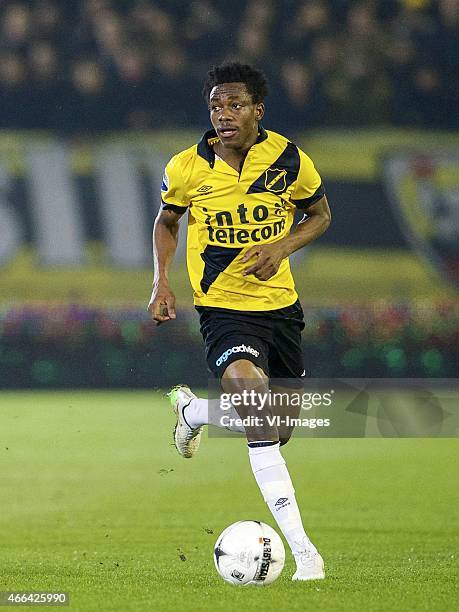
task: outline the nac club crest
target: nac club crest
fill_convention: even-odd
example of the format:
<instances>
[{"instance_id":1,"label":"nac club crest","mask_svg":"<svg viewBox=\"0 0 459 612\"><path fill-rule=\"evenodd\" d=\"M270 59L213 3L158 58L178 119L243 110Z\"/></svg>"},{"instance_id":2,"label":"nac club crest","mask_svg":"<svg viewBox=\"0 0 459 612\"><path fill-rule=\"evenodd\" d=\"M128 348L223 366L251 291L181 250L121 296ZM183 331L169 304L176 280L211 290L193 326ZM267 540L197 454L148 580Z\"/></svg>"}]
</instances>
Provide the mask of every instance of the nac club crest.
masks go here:
<instances>
[{"instance_id":1,"label":"nac club crest","mask_svg":"<svg viewBox=\"0 0 459 612\"><path fill-rule=\"evenodd\" d=\"M287 186L286 183L286 179L287 171L282 169L274 168L268 168L265 172L265 186L268 191L275 193L281 193L285 191Z\"/></svg>"}]
</instances>

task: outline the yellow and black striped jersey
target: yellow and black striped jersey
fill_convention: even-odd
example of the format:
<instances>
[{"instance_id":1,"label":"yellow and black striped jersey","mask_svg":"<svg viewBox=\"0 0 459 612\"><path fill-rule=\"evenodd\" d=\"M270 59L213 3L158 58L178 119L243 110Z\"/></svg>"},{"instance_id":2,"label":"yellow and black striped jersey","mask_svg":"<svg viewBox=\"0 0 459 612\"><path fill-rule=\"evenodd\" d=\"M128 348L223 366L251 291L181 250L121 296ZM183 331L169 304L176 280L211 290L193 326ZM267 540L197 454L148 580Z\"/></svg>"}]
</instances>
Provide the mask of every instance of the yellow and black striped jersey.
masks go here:
<instances>
[{"instance_id":1,"label":"yellow and black striped jersey","mask_svg":"<svg viewBox=\"0 0 459 612\"><path fill-rule=\"evenodd\" d=\"M277 273L267 281L262 281L251 275L244 277L241 272L254 262L242 263L241 259L245 251L254 245L274 242L288 235L293 221L295 208L306 209L325 195L321 180L310 158L300 149L283 136L260 127L257 141L248 152L239 173L214 153L213 145L219 140L214 130L207 132L199 143L175 155L166 166L162 188L162 207L180 213L188 212L187 265L196 305L250 311L272 310L292 305L297 297L288 259L283 260Z\"/></svg>"}]
</instances>

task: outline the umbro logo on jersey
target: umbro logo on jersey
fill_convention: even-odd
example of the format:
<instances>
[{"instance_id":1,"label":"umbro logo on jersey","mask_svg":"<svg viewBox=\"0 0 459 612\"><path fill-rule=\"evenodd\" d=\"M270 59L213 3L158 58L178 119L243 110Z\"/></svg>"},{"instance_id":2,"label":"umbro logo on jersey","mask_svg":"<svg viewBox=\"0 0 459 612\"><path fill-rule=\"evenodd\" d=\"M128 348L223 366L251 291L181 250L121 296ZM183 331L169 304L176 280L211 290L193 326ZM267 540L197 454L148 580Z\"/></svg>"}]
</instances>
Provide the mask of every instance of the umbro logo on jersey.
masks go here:
<instances>
[{"instance_id":1,"label":"umbro logo on jersey","mask_svg":"<svg viewBox=\"0 0 459 612\"><path fill-rule=\"evenodd\" d=\"M212 189L212 186L206 185L202 185L197 191L201 193L206 193Z\"/></svg>"}]
</instances>

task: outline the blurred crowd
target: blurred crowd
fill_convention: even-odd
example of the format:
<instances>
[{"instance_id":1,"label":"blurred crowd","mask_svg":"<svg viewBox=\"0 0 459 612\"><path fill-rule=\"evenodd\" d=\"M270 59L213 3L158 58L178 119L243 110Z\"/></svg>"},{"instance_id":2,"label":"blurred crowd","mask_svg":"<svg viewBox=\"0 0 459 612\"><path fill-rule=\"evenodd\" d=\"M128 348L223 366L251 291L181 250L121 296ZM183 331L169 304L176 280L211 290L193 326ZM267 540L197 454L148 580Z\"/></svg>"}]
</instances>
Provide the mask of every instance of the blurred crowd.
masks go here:
<instances>
[{"instance_id":1,"label":"blurred crowd","mask_svg":"<svg viewBox=\"0 0 459 612\"><path fill-rule=\"evenodd\" d=\"M94 133L112 130L186 127L207 125L207 110L200 91L209 66L227 60L240 60L264 69L270 82L266 124L273 129L297 131L311 127L396 125L440 129L458 129L459 2L455 0L236 0L229 2L211 0L0 0L0 128L23 129L51 129L69 133Z\"/></svg>"},{"instance_id":2,"label":"blurred crowd","mask_svg":"<svg viewBox=\"0 0 459 612\"><path fill-rule=\"evenodd\" d=\"M207 383L207 373L197 317L193 310L181 310L174 326L154 327L144 308L96 308L72 305L50 307L24 306L0 310L0 388L44 387L165 387L175 385L177 372L185 372L187 379L204 388ZM310 378L344 377L367 378L458 378L458 327L459 308L456 301L405 304L385 303L365 306L351 305L328 308L305 306L306 329L302 338L308 374ZM164 355L164 345L169 348Z\"/></svg>"}]
</instances>

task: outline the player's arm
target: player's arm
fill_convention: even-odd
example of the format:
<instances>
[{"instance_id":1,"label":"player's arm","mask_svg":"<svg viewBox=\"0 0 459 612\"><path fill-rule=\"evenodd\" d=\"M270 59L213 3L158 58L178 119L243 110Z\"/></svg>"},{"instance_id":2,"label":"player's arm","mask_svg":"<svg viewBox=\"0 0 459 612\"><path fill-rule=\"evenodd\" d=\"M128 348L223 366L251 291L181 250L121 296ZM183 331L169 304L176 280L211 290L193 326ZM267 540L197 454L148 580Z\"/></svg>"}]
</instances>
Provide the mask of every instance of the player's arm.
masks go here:
<instances>
[{"instance_id":1,"label":"player's arm","mask_svg":"<svg viewBox=\"0 0 459 612\"><path fill-rule=\"evenodd\" d=\"M272 243L265 245L254 246L247 251L242 259L243 263L257 255L257 261L246 269L243 274L245 276L253 273L258 280L267 280L276 274L279 268L281 261L286 258L294 252L310 243L324 233L330 224L331 220L331 214L325 194L320 200L308 207L304 217L297 225L294 231L284 238Z\"/></svg>"},{"instance_id":2,"label":"player's arm","mask_svg":"<svg viewBox=\"0 0 459 612\"><path fill-rule=\"evenodd\" d=\"M151 314L152 319L160 323L176 318L175 305L175 296L170 287L168 274L170 265L176 250L178 237L179 221L182 215L172 210L166 210L162 209L158 214L154 224L153 233L154 278L153 287L148 309Z\"/></svg>"},{"instance_id":3,"label":"player's arm","mask_svg":"<svg viewBox=\"0 0 459 612\"><path fill-rule=\"evenodd\" d=\"M331 213L325 194L322 198L308 208L302 220L297 225L294 231L280 241L282 243L280 246L285 254L283 258L287 257L294 252L312 242L325 232L331 222Z\"/></svg>"}]
</instances>

